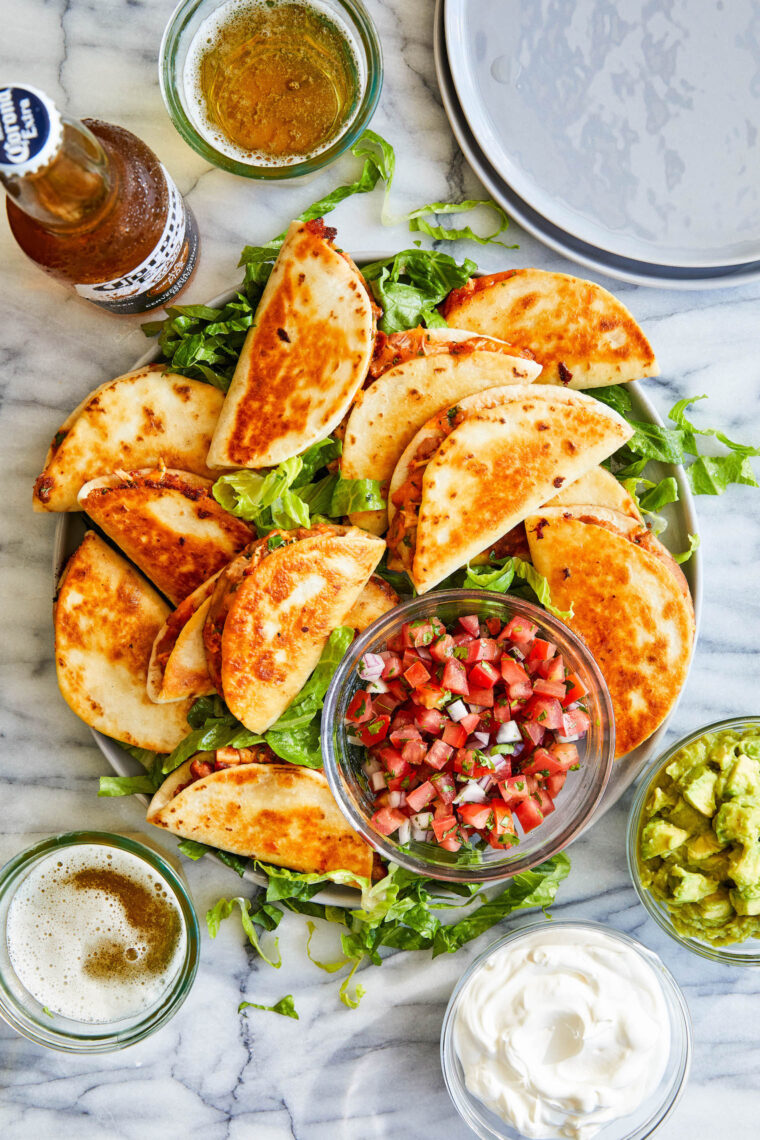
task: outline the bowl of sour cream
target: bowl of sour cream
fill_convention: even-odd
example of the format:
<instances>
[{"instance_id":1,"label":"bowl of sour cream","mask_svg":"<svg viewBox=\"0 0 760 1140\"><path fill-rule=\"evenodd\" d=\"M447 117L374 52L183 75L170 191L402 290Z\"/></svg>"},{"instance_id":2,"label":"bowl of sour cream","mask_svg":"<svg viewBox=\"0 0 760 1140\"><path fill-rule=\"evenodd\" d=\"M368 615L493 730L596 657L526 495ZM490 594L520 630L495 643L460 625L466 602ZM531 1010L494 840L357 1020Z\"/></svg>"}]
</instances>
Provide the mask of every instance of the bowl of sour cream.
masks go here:
<instances>
[{"instance_id":1,"label":"bowl of sour cream","mask_svg":"<svg viewBox=\"0 0 760 1140\"><path fill-rule=\"evenodd\" d=\"M455 988L445 1014L441 1038L441 1060L447 1089L464 1122L484 1140L641 1140L650 1135L674 1109L685 1086L691 1062L692 1036L688 1009L677 983L656 955L630 937L596 923L584 921L542 921L522 927L491 945L472 963Z\"/></svg>"}]
</instances>

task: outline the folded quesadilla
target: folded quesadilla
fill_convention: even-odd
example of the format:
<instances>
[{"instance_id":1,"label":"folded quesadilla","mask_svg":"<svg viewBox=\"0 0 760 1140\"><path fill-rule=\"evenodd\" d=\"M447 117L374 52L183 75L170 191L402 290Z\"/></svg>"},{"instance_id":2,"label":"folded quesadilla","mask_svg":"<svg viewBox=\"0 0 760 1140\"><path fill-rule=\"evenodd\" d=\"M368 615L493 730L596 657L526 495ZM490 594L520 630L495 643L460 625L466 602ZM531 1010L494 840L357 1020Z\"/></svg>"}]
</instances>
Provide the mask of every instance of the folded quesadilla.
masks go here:
<instances>
[{"instance_id":1,"label":"folded quesadilla","mask_svg":"<svg viewBox=\"0 0 760 1140\"><path fill-rule=\"evenodd\" d=\"M211 444L207 459L210 466L257 467L274 466L326 436L340 422L367 373L373 349L376 309L362 277L350 258L332 246L336 231L325 227L321 219L291 223L249 330Z\"/></svg>"},{"instance_id":2,"label":"folded quesadilla","mask_svg":"<svg viewBox=\"0 0 760 1140\"><path fill-rule=\"evenodd\" d=\"M685 577L665 548L641 523L614 511L591 506L545 508L525 520L533 565L548 581L554 605L574 611L567 624L583 638L594 656L610 691L615 718L617 758L633 750L655 731L671 711L686 680L695 631L693 607Z\"/></svg>"},{"instance_id":3,"label":"folded quesadilla","mask_svg":"<svg viewBox=\"0 0 760 1140\"><path fill-rule=\"evenodd\" d=\"M128 745L168 753L187 735L190 700L160 707L149 700L146 690L147 671L154 639L170 609L142 575L92 531L88 532L68 563L61 578L54 608L55 651L57 675L61 694L74 712L90 726Z\"/></svg>"},{"instance_id":4,"label":"folded quesadilla","mask_svg":"<svg viewBox=\"0 0 760 1140\"><path fill-rule=\"evenodd\" d=\"M399 604L400 600L399 596L386 581L374 574L366 583L356 602L343 620L342 624L353 628L357 634L363 632L378 618L389 612Z\"/></svg>"},{"instance_id":5,"label":"folded quesadilla","mask_svg":"<svg viewBox=\"0 0 760 1140\"><path fill-rule=\"evenodd\" d=\"M594 506L614 510L641 523L641 516L635 500L618 479L603 467L594 467L578 479L564 487L547 502L546 506Z\"/></svg>"},{"instance_id":6,"label":"folded quesadilla","mask_svg":"<svg viewBox=\"0 0 760 1140\"><path fill-rule=\"evenodd\" d=\"M370 373L374 381L358 394L346 424L340 473L347 478L380 480L385 495L395 467L404 450L417 431L437 412L474 393L498 386L531 383L541 371L540 366L519 349L499 340L452 328L419 328L387 336L379 332ZM387 529L387 511L364 511L350 515L351 522L380 535Z\"/></svg>"},{"instance_id":7,"label":"folded quesadilla","mask_svg":"<svg viewBox=\"0 0 760 1140\"><path fill-rule=\"evenodd\" d=\"M530 349L543 368L539 382L579 389L622 383L635 379L658 375L659 369L651 346L637 323L624 305L605 289L595 283L563 274L528 268L471 279L461 288L452 291L443 306L443 313L447 321L456 327L503 339Z\"/></svg>"},{"instance_id":8,"label":"folded quesadilla","mask_svg":"<svg viewBox=\"0 0 760 1140\"><path fill-rule=\"evenodd\" d=\"M204 476L212 474L206 465L207 450L223 403L223 394L209 384L165 371L163 367L151 365L106 382L89 395L68 418L55 435L41 474L35 482L32 507L38 511L75 511L81 509L77 496L84 483L119 469L135 469L163 465Z\"/></svg>"},{"instance_id":9,"label":"folded quesadilla","mask_svg":"<svg viewBox=\"0 0 760 1140\"><path fill-rule=\"evenodd\" d=\"M319 873L342 869L363 877L372 877L373 851L348 825L331 794L324 773L278 761L264 745L255 749L221 749L216 753L203 753L189 760L169 776L148 805L147 821L180 836L243 856L306 873Z\"/></svg>"},{"instance_id":10,"label":"folded quesadilla","mask_svg":"<svg viewBox=\"0 0 760 1140\"><path fill-rule=\"evenodd\" d=\"M210 677L234 715L251 731L262 732L269 728L289 706L315 668L331 631L345 623L386 547L383 541L355 528L328 526L274 533L256 543L219 577L211 601L203 632Z\"/></svg>"},{"instance_id":11,"label":"folded quesadilla","mask_svg":"<svg viewBox=\"0 0 760 1140\"><path fill-rule=\"evenodd\" d=\"M93 520L173 603L179 603L224 566L252 540L252 529L222 508L213 497L211 481L184 471L143 469L104 476L84 485L79 494L79 505Z\"/></svg>"},{"instance_id":12,"label":"folded quesadilla","mask_svg":"<svg viewBox=\"0 0 760 1140\"><path fill-rule=\"evenodd\" d=\"M427 591L509 532L552 495L618 449L632 434L632 429L616 412L587 395L535 385L505 387L470 396L434 418L418 432L406 449L392 476L389 503L390 528L387 537L391 569L406 569L420 593Z\"/></svg>"},{"instance_id":13,"label":"folded quesadilla","mask_svg":"<svg viewBox=\"0 0 760 1140\"><path fill-rule=\"evenodd\" d=\"M152 702L161 703L213 694L216 690L209 676L203 639L203 630L213 591L220 571L183 600L169 616L155 638L150 659L147 681L147 692Z\"/></svg>"}]
</instances>

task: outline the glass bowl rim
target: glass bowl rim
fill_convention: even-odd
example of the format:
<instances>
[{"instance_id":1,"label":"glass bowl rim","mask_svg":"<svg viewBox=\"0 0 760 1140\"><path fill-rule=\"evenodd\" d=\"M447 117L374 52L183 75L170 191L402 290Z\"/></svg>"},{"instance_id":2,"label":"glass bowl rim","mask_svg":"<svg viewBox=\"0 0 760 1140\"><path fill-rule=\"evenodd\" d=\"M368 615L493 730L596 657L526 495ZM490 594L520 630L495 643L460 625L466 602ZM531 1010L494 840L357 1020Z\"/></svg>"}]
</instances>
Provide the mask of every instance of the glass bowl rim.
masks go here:
<instances>
[{"instance_id":1,"label":"glass bowl rim","mask_svg":"<svg viewBox=\"0 0 760 1140\"><path fill-rule=\"evenodd\" d=\"M12 898L27 872L44 857L58 850L88 844L119 848L146 862L165 880L172 891L183 917L186 933L186 947L184 959L161 1004L149 1010L132 1025L123 1030L81 1035L47 1026L38 1021L16 1000L8 997L5 985L0 976L0 1017L18 1033L37 1044L63 1052L82 1054L104 1053L123 1049L142 1040L164 1025L178 1010L190 992L196 976L200 959L200 930L196 912L188 891L178 874L164 856L146 844L117 833L82 829L46 837L11 857L0 869L0 905L10 889ZM5 938L4 923L0 935Z\"/></svg>"},{"instance_id":2,"label":"glass bowl rim","mask_svg":"<svg viewBox=\"0 0 760 1140\"><path fill-rule=\"evenodd\" d=\"M504 882L548 860L569 845L588 824L600 803L612 771L615 741L614 718L610 696L600 669L588 647L565 623L537 605L511 594L470 588L428 592L405 601L377 619L349 646L332 679L324 701L321 737L324 770L332 795L349 824L385 859L419 875L455 882L476 882L484 885ZM381 630L391 626L401 627L420 608L434 604L461 603L465 606L472 601L488 601L534 620L544 632L566 638L594 681L601 717L598 786L574 819L552 843L506 868L492 861L469 865L455 864L434 864L420 857L399 850L397 845L371 828L367 819L344 794L337 751L334 747L333 730L338 699L358 660Z\"/></svg>"},{"instance_id":3,"label":"glass bowl rim","mask_svg":"<svg viewBox=\"0 0 760 1140\"><path fill-rule=\"evenodd\" d=\"M526 935L540 929L588 929L600 932L630 948L653 968L672 1016L670 1020L678 1026L677 1039L671 1039L670 1064L676 1051L680 1054L676 1071L665 1092L660 1110L652 1115L643 1125L648 1131L621 1136L619 1140L643 1140L654 1133L673 1112L685 1091L691 1067L694 1041L691 1015L681 987L657 953L632 936L598 921L587 919L545 919L531 920L491 942L470 964L453 989L445 1010L440 1035L440 1063L447 1092L458 1113L468 1126L475 1131L470 1115L475 1116L475 1110L470 1104L480 1103L455 1076L455 1048L453 1042L453 1027L460 997L467 983L493 953L505 945L516 942ZM504 1140L520 1135L515 1128L511 1134L503 1133ZM476 1134L495 1136L490 1124L483 1122L490 1132Z\"/></svg>"},{"instance_id":4,"label":"glass bowl rim","mask_svg":"<svg viewBox=\"0 0 760 1140\"><path fill-rule=\"evenodd\" d=\"M747 714L716 721L698 728L679 738L643 773L629 812L626 833L626 854L629 874L637 897L649 915L665 933L686 950L708 960L726 965L746 967L760 966L760 949L755 953L732 952L730 947L745 945L757 940L750 939L720 947L713 946L692 936L681 934L675 927L668 912L641 883L638 869L637 850L638 832L645 803L652 785L679 750L710 732L723 731L754 725L760 729L760 714Z\"/></svg>"},{"instance_id":5,"label":"glass bowl rim","mask_svg":"<svg viewBox=\"0 0 760 1140\"><path fill-rule=\"evenodd\" d=\"M329 165L349 149L360 137L373 115L381 94L384 70L381 43L374 23L362 0L328 0L350 17L358 38L367 71L366 86L353 120L345 132L339 135L329 147L297 163L280 166L266 166L244 163L214 148L198 131L187 114L178 93L182 78L177 74L175 57L187 22L205 0L179 0L168 20L162 36L158 58L159 85L163 101L173 125L185 142L213 166L230 173L266 182L285 181L314 173ZM225 1L218 0L218 7Z\"/></svg>"}]
</instances>

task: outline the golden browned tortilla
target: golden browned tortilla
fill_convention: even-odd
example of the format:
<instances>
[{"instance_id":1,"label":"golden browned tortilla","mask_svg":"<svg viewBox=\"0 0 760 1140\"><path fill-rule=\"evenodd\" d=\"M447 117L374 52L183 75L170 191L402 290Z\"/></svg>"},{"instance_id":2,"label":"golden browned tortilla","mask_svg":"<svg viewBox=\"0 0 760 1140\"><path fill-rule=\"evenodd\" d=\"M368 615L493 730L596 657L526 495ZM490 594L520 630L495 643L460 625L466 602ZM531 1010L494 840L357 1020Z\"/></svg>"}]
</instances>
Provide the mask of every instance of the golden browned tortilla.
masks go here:
<instances>
[{"instance_id":1,"label":"golden browned tortilla","mask_svg":"<svg viewBox=\"0 0 760 1140\"><path fill-rule=\"evenodd\" d=\"M309 873L345 870L364 877L372 876L373 856L371 848L347 824L331 794L324 774L304 767L277 762L237 763L194 780L192 771L192 759L171 774L151 800L146 820L175 834L247 857Z\"/></svg>"},{"instance_id":2,"label":"golden browned tortilla","mask_svg":"<svg viewBox=\"0 0 760 1140\"><path fill-rule=\"evenodd\" d=\"M361 276L352 262L331 245L335 231L327 230L321 220L291 223L248 333L207 455L210 466L269 467L301 452L325 436L339 423L366 375L372 354L375 325L374 307Z\"/></svg>"},{"instance_id":3,"label":"golden browned tortilla","mask_svg":"<svg viewBox=\"0 0 760 1140\"><path fill-rule=\"evenodd\" d=\"M118 473L91 481L80 490L79 503L89 516L174 604L178 604L225 565L252 540L251 527L222 508L213 497L210 481L182 470L144 470Z\"/></svg>"},{"instance_id":4,"label":"golden browned tortilla","mask_svg":"<svg viewBox=\"0 0 760 1140\"><path fill-rule=\"evenodd\" d=\"M332 631L344 623L385 549L385 542L354 527L341 534L337 528L325 528L325 532L273 549L242 577L231 601L221 635L221 675L223 696L231 712L251 731L262 732L269 728L291 703L313 671Z\"/></svg>"},{"instance_id":5,"label":"golden browned tortilla","mask_svg":"<svg viewBox=\"0 0 760 1140\"><path fill-rule=\"evenodd\" d=\"M33 505L36 511L76 511L81 509L77 496L84 483L122 468L128 470L163 465L205 476L212 474L205 464L211 437L222 406L223 394L209 384L165 371L163 367L148 366L104 383L88 396L63 424L56 434L34 488Z\"/></svg>"},{"instance_id":6,"label":"golden browned tortilla","mask_svg":"<svg viewBox=\"0 0 760 1140\"><path fill-rule=\"evenodd\" d=\"M694 613L688 586L680 569L664 547L642 524L617 512L594 507L545 508L525 520L533 565L548 581L553 603L566 611L572 606L573 615L566 623L583 638L595 658L610 691L615 718L617 758L628 753L653 734L671 711L685 682L694 638Z\"/></svg>"},{"instance_id":7,"label":"golden browned tortilla","mask_svg":"<svg viewBox=\"0 0 760 1140\"><path fill-rule=\"evenodd\" d=\"M450 324L479 333L500 338L531 350L543 368L539 382L579 389L622 383L639 378L658 375L659 369L650 344L632 315L620 301L596 283L563 274L527 268L471 279L463 288L452 291L443 307L444 315Z\"/></svg>"},{"instance_id":8,"label":"golden browned tortilla","mask_svg":"<svg viewBox=\"0 0 760 1140\"><path fill-rule=\"evenodd\" d=\"M57 676L61 693L74 712L92 727L128 745L168 753L187 735L190 700L167 705L152 704L146 692L147 673L153 642L170 609L141 574L91 530L68 562L62 577L54 610L55 650Z\"/></svg>"},{"instance_id":9,"label":"golden browned tortilla","mask_svg":"<svg viewBox=\"0 0 760 1140\"><path fill-rule=\"evenodd\" d=\"M148 670L147 691L151 700L160 703L213 694L216 690L209 676L203 639L203 630L213 591L220 571L188 596L168 617L154 641Z\"/></svg>"},{"instance_id":10,"label":"golden browned tortilla","mask_svg":"<svg viewBox=\"0 0 760 1140\"><path fill-rule=\"evenodd\" d=\"M618 414L585 394L537 385L498 388L466 398L422 428L406 449L391 480L392 515L388 538L394 569L399 564L410 572L418 593L427 591L505 535L541 504L618 449L632 435L632 429Z\"/></svg>"}]
</instances>

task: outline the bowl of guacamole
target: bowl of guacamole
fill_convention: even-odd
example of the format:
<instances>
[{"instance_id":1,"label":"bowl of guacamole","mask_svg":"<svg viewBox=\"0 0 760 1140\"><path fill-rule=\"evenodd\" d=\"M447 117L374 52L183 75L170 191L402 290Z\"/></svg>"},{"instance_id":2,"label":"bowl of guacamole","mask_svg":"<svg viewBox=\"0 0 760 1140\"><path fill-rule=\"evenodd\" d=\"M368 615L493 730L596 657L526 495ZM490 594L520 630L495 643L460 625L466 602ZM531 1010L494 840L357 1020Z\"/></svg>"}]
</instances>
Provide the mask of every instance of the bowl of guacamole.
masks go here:
<instances>
[{"instance_id":1,"label":"bowl of guacamole","mask_svg":"<svg viewBox=\"0 0 760 1140\"><path fill-rule=\"evenodd\" d=\"M741 717L704 726L676 743L647 773L639 787L629 818L627 850L630 874L641 902L662 928L685 947L707 958L737 965L760 965L760 717Z\"/></svg>"}]
</instances>

